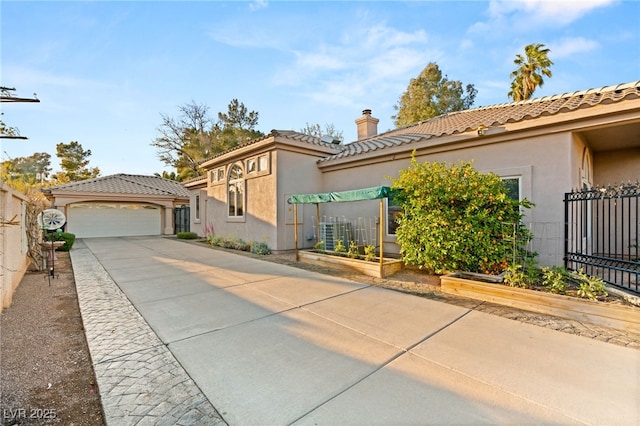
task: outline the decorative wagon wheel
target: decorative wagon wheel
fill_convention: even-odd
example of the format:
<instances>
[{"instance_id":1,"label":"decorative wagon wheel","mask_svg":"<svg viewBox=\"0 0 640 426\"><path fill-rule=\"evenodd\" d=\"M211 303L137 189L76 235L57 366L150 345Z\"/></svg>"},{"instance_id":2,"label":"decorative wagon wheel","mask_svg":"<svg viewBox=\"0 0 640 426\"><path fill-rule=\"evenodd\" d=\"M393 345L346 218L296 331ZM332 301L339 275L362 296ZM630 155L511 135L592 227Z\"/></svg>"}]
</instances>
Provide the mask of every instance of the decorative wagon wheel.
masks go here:
<instances>
[{"instance_id":1,"label":"decorative wagon wheel","mask_svg":"<svg viewBox=\"0 0 640 426\"><path fill-rule=\"evenodd\" d=\"M62 211L55 209L46 209L39 214L37 218L39 224L44 233L47 231L56 230L58 234L61 232L61 228L66 222L66 217ZM49 249L47 260L49 285L51 285L51 277L55 277L55 245L53 241L46 245L43 240L43 246Z\"/></svg>"}]
</instances>

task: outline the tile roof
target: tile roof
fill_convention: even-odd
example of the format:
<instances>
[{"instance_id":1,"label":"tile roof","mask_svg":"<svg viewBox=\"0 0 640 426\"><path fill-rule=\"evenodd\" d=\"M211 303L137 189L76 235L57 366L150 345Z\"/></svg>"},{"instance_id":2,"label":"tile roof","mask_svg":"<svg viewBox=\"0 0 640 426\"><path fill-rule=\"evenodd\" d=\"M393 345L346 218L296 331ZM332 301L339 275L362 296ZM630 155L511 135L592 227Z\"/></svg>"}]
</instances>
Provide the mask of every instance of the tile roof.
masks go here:
<instances>
[{"instance_id":1,"label":"tile roof","mask_svg":"<svg viewBox=\"0 0 640 426\"><path fill-rule=\"evenodd\" d=\"M260 142L269 138L281 136L291 140L319 147L326 148L335 152L339 151L339 145L324 142L320 138L291 130L274 130L269 133L259 138L251 140L201 161L200 164L202 164L234 151Z\"/></svg>"},{"instance_id":2,"label":"tile roof","mask_svg":"<svg viewBox=\"0 0 640 426\"><path fill-rule=\"evenodd\" d=\"M74 182L43 189L47 194L53 191L76 192L114 193L119 194L145 195L164 196L189 197L189 192L181 183L155 176L120 174L116 174L82 181Z\"/></svg>"},{"instance_id":3,"label":"tile roof","mask_svg":"<svg viewBox=\"0 0 640 426\"><path fill-rule=\"evenodd\" d=\"M627 99L640 99L640 81L630 83L556 95L511 103L506 103L449 113L361 140L344 145L341 152L321 159L319 163L410 143L420 140L466 132L477 129L481 126L490 127L569 112L579 109L588 108L603 104L615 103Z\"/></svg>"},{"instance_id":4,"label":"tile roof","mask_svg":"<svg viewBox=\"0 0 640 426\"><path fill-rule=\"evenodd\" d=\"M181 182L182 185L186 187L196 186L207 182L207 176L205 175L200 175Z\"/></svg>"}]
</instances>

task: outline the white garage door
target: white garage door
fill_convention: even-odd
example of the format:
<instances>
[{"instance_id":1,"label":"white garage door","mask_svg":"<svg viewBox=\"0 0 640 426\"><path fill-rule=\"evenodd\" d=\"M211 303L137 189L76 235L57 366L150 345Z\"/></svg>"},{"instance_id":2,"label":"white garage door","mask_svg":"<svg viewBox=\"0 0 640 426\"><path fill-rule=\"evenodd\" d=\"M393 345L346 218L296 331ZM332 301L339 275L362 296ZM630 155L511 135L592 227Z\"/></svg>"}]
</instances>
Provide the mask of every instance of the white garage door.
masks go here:
<instances>
[{"instance_id":1,"label":"white garage door","mask_svg":"<svg viewBox=\"0 0 640 426\"><path fill-rule=\"evenodd\" d=\"M127 236L156 235L161 234L161 208L155 205L140 203L99 203L83 203L71 204L67 211L67 231L76 235L77 238L88 237Z\"/></svg>"}]
</instances>

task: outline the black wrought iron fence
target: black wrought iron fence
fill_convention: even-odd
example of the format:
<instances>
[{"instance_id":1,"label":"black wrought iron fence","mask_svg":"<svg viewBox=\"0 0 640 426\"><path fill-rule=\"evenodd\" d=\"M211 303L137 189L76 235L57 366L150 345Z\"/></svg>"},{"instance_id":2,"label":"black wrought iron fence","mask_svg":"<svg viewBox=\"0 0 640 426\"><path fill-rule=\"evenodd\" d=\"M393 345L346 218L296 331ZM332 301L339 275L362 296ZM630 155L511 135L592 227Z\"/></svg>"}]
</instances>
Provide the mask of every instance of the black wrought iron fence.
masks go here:
<instances>
[{"instance_id":1,"label":"black wrought iron fence","mask_svg":"<svg viewBox=\"0 0 640 426\"><path fill-rule=\"evenodd\" d=\"M182 206L174 208L174 233L183 232L190 232L190 206Z\"/></svg>"},{"instance_id":2,"label":"black wrought iron fence","mask_svg":"<svg viewBox=\"0 0 640 426\"><path fill-rule=\"evenodd\" d=\"M564 254L565 267L574 270L582 269L587 274L600 277L608 283L640 294L640 252L639 248L640 182L574 191L565 194L565 233Z\"/></svg>"}]
</instances>

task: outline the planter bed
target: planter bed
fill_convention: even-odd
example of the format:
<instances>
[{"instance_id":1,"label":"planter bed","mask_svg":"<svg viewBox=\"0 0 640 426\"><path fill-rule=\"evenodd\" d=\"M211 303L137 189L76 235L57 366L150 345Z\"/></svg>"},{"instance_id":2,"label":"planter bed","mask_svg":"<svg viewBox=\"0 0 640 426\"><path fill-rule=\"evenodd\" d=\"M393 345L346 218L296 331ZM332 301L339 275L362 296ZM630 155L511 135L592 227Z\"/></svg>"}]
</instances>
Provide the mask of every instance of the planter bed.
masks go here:
<instances>
[{"instance_id":1,"label":"planter bed","mask_svg":"<svg viewBox=\"0 0 640 426\"><path fill-rule=\"evenodd\" d=\"M545 292L518 288L501 284L489 283L460 277L460 273L440 276L442 292L513 307L539 313L585 322L640 334L640 309L629 306L605 303Z\"/></svg>"},{"instance_id":2,"label":"planter bed","mask_svg":"<svg viewBox=\"0 0 640 426\"><path fill-rule=\"evenodd\" d=\"M368 261L361 259L354 259L331 254L308 251L299 251L298 254L299 261L310 264L329 267L345 271L350 271L359 272L365 275L380 278L385 278L401 270L403 266L402 261L395 259L383 259L382 269L378 258L374 261Z\"/></svg>"}]
</instances>

